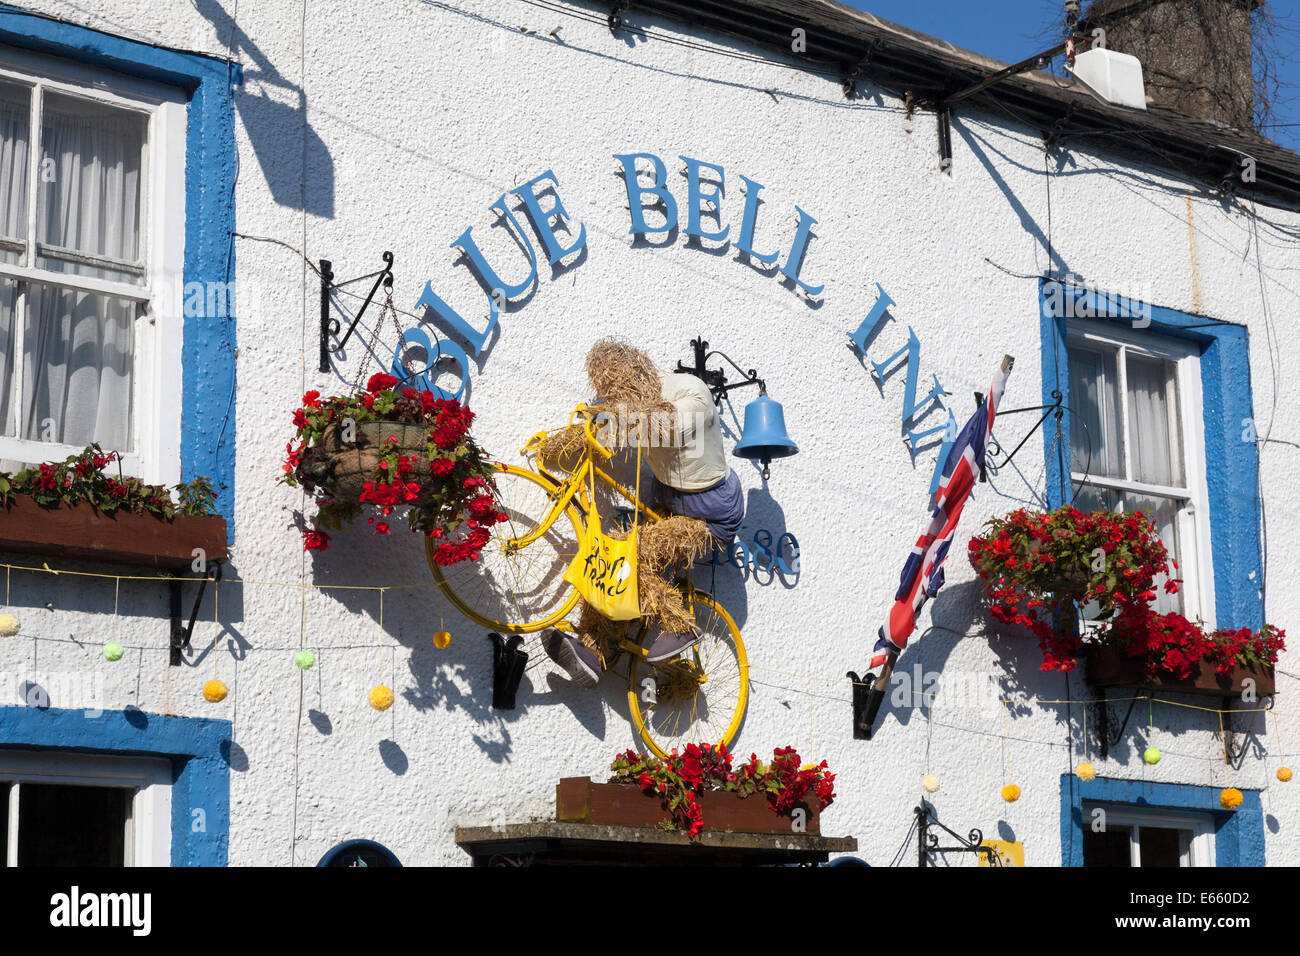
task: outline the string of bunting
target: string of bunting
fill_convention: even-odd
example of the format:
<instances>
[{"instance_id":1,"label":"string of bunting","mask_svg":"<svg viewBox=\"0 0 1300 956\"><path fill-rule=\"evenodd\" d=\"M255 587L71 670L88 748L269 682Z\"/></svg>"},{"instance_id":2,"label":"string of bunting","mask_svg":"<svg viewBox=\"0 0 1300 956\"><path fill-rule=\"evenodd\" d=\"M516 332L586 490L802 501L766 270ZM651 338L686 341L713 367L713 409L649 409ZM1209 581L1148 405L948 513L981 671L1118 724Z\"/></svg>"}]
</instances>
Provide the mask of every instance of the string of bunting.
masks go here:
<instances>
[{"instance_id":1,"label":"string of bunting","mask_svg":"<svg viewBox=\"0 0 1300 956\"><path fill-rule=\"evenodd\" d=\"M383 619L385 591L414 590L436 587L435 581L401 585L345 585L230 578L214 584L213 614L214 632L211 645L214 649L220 636L219 599L221 585L287 587L301 590L300 633L295 647L266 646L248 647L247 651L297 652L293 663L304 672L316 664L315 654L305 647L307 619L306 595L309 590L379 591L378 621L379 639L371 644L314 645L323 650L379 649L380 682L366 696L371 707L380 712L392 708L396 694L383 680L385 648L391 650L395 667L397 650L386 638ZM1011 781L1009 741L1012 704L1063 705L1097 703L1094 698L993 697L943 693L948 702L1000 703L1003 714L1001 740L1004 771L1003 799L1011 804L1020 798L1020 788ZM1273 713L1278 760L1289 755L1282 750L1279 716L1298 716L1268 707L1219 708L1166 699L1144 692L1125 697L1108 697L1106 703L1148 701L1148 741L1154 726L1153 712L1154 704L1216 714L1226 762L1229 755L1222 714ZM13 571L114 580L114 623L110 637L118 638L121 581L159 581L159 576L59 570L43 566L0 564L5 570L5 602L9 605ZM853 681L754 665L750 669L808 683L806 692L793 687L788 690L815 698L814 683L852 686ZM930 747L934 703L943 691L911 691L911 698L927 704L930 712L927 729L925 790L931 794L939 790L939 780L931 771ZM147 645L122 645L117 639L101 642L33 636L33 640L103 647L106 660L119 661L127 646L142 652L157 648ZM203 698L214 703L225 699L229 690L219 678L219 655L214 655L213 676L203 687ZM1241 792L1231 785L1229 771L1225 765L1225 786L1219 799L1228 809L1241 804ZM1095 778L1096 770L1087 759L1086 707L1084 711L1084 759L1074 771L1083 781ZM1150 745L1143 754L1144 762L1152 765L1161 759L1160 750ZM438 647L451 643L440 617L440 629L433 639ZM1292 770L1280 764L1276 776L1282 783L1291 779ZM12 632L5 630L8 637L18 633L18 620L7 614L0 617L12 618ZM813 714L810 706L809 733L813 733ZM1037 741L1055 746L1054 741Z\"/></svg>"}]
</instances>

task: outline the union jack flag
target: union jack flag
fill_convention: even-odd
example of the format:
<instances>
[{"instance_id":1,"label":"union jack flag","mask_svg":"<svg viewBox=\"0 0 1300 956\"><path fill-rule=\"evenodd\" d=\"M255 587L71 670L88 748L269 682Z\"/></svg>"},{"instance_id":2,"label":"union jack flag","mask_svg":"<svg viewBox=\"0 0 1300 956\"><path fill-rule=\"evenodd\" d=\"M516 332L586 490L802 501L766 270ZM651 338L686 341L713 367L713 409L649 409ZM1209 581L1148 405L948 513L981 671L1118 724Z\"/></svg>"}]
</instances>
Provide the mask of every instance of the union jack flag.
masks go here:
<instances>
[{"instance_id":1,"label":"union jack flag","mask_svg":"<svg viewBox=\"0 0 1300 956\"><path fill-rule=\"evenodd\" d=\"M869 667L874 668L884 664L890 655L901 651L916 626L917 616L927 600L934 597L944 582L944 565L964 505L983 468L987 446L1012 363L1008 357L995 378L986 400L973 414L955 440L944 463L929 526L916 543L905 564L897 593L886 624L880 628Z\"/></svg>"}]
</instances>

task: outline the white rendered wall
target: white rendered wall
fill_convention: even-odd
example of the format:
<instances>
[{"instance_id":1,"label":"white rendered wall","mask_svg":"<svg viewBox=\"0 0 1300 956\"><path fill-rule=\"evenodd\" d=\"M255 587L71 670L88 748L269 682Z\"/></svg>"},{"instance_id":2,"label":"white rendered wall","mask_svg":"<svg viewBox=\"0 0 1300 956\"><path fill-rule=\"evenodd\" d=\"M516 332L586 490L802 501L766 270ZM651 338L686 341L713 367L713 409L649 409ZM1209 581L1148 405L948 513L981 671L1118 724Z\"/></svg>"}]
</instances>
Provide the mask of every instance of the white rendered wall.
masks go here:
<instances>
[{"instance_id":1,"label":"white rendered wall","mask_svg":"<svg viewBox=\"0 0 1300 956\"><path fill-rule=\"evenodd\" d=\"M1030 275L1062 264L1103 288L1144 289L1153 303L1249 326L1255 407L1262 432L1276 403L1276 438L1300 440L1286 412L1297 408L1294 338L1280 330L1300 304L1294 241L1261 227L1264 290L1275 325L1276 395L1250 221L1169 175L1074 142L1051 186L1053 264L1046 253L1048 187L1038 133L995 114L958 111L952 174L938 172L934 115L907 119L898 100L869 87L847 102L835 80L625 35L510 0L367 4L277 1L241 4L235 30L212 2L28 1L28 6L96 29L221 55L232 42L246 79L237 96L238 228L332 260L341 279L376 269L383 249L396 253L397 306L411 310L426 280L481 328L487 302L448 246L469 225L505 278L517 282L525 260L504 243L488 208L503 192L552 168L566 210L587 229L588 258L552 280L544 264L529 304L502 317L500 333L471 378L479 441L507 461L537 428L560 423L586 392L582 358L595 337L621 334L670 367L699 334L766 378L802 453L774 464L766 495L757 471L735 459L751 508L744 530L792 531L802 546L802 574L791 589L719 570L717 593L741 624L754 670L749 712L736 752L764 756L784 744L833 767L840 795L822 829L855 836L871 864L887 864L906 834L927 762L944 783L932 800L946 823L1024 842L1029 865L1060 865L1060 783L1081 734L1082 708L1030 700L1089 696L1080 675L1041 674L1033 642L990 635L964 545L985 519L1034 500L1027 483L1010 474L976 488L947 568L948 584L921 619L931 630L900 661L962 682L996 681L1011 711L939 696L934 712L890 710L873 742L852 740L847 669L862 671L906 554L923 525L934 449L912 462L900 437L903 373L877 386L846 345L882 284L898 306L871 353L877 361L903 345L909 323L921 341L921 389L938 373L961 422L1007 352L1017 357L1006 406L1041 402L1038 284L990 266ZM123 585L122 615L112 624L113 585L40 576L22 580L23 637L0 643L0 671L96 669L107 677L104 707L234 719L229 860L233 865L315 863L329 847L352 836L380 840L408 864L467 864L451 835L455 826L550 816L558 777L603 774L613 754L635 744L620 682L608 676L597 691L574 688L534 646L515 712L492 711L489 643L432 588L418 537L341 533L326 553L304 556L293 518L304 499L275 481L300 395L339 390L343 377L316 372L317 282L290 250L240 240L234 546L229 577L293 585L222 586L217 672L232 694L215 706L199 697L214 660L169 669L165 592ZM797 204L819 220L802 275L826 287L819 308L736 258L686 247L632 248L615 153L653 152L666 161L683 223L686 191L679 154L726 167L725 222L740 231L740 173L765 185L756 239L761 251L790 246ZM1102 776L1225 786L1215 715L1158 707L1153 738L1165 760L1144 766L1145 714L1136 714ZM1269 444L1261 453L1269 522L1269 620L1300 627L1300 600L1285 584L1300 566L1294 523L1294 448ZM1271 725L1230 782L1264 790L1269 863L1300 863L1296 794L1276 782ZM323 650L299 687L300 584L414 586L385 595L382 665L377 591L307 592L305 645ZM67 638L104 641L112 628L121 642L155 648L111 666ZM399 697L390 713L371 711L364 691L382 679ZM1036 437L1017 459L1041 493L1042 442ZM1293 651L1279 665L1280 711L1295 691ZM1002 803L1004 732L1019 803ZM1032 420L1022 415L997 429L1012 444ZM430 642L443 620L455 639L445 651ZM215 637L210 616L195 629L199 649ZM1265 208L1260 214L1295 228L1300 216ZM660 34L683 35L678 26L632 17Z\"/></svg>"}]
</instances>

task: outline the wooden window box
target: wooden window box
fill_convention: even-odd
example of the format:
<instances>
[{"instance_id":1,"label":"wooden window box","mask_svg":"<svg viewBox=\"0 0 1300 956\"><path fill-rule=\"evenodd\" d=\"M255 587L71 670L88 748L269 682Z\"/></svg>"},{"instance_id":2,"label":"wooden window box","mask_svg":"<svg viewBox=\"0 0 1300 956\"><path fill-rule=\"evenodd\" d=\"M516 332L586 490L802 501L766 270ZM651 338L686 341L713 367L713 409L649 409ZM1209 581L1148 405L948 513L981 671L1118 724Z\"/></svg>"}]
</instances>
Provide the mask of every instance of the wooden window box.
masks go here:
<instances>
[{"instance_id":1,"label":"wooden window box","mask_svg":"<svg viewBox=\"0 0 1300 956\"><path fill-rule=\"evenodd\" d=\"M85 503L46 509L27 496L16 496L7 508L0 508L0 551L55 557L72 558L170 570L188 569L193 561L195 548L203 549L206 563L223 562L228 558L226 520L221 516L178 516L169 521L149 515L129 514L106 515Z\"/></svg>"},{"instance_id":2,"label":"wooden window box","mask_svg":"<svg viewBox=\"0 0 1300 956\"><path fill-rule=\"evenodd\" d=\"M669 816L659 797L644 793L639 787L623 784L597 783L586 777L561 779L556 788L557 807L556 822L583 823L608 826L656 827ZM745 798L726 791L707 791L699 797L705 831L725 831L788 835L794 832L790 814L775 814L763 794L755 794ZM819 836L819 815L815 805L805 806L806 816L801 833Z\"/></svg>"},{"instance_id":3,"label":"wooden window box","mask_svg":"<svg viewBox=\"0 0 1300 956\"><path fill-rule=\"evenodd\" d=\"M1117 687L1148 688L1162 691L1218 697L1231 697L1239 695L1243 689L1243 680L1254 679L1254 691L1259 697L1272 696L1275 692L1274 667L1254 665L1248 667L1236 666L1228 673L1217 673L1212 663L1201 661L1190 677L1180 680L1171 676L1148 678L1144 673L1144 659L1129 656L1120 648L1102 645L1088 647L1086 673L1087 683L1096 688Z\"/></svg>"}]
</instances>

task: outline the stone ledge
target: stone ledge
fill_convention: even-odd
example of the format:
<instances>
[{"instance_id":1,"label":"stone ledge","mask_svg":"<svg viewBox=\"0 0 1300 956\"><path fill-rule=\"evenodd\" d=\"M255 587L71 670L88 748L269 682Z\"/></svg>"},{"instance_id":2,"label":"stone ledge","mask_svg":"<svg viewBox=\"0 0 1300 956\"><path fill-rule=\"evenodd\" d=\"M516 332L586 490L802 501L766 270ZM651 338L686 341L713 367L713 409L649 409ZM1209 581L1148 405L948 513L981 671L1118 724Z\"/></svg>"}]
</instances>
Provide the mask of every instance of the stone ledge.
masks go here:
<instances>
[{"instance_id":1,"label":"stone ledge","mask_svg":"<svg viewBox=\"0 0 1300 956\"><path fill-rule=\"evenodd\" d=\"M459 827L454 835L458 845L473 857L475 866L492 865L598 864L617 865L761 865L826 862L830 854L856 851L857 839L792 833L779 835L705 829L695 840L680 832L655 828L535 821L495 827Z\"/></svg>"}]
</instances>

